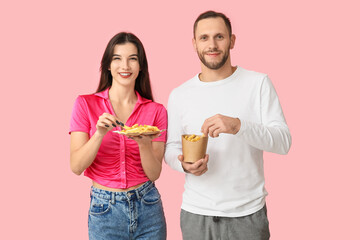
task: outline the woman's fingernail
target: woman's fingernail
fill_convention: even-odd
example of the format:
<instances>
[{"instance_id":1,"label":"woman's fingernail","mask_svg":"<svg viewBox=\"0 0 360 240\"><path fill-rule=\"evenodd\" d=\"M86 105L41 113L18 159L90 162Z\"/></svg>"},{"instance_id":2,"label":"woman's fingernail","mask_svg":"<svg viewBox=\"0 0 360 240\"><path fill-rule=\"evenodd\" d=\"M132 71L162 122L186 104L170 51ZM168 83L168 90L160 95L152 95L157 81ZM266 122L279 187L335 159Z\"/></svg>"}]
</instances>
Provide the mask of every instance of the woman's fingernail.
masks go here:
<instances>
[{"instance_id":1,"label":"woman's fingernail","mask_svg":"<svg viewBox=\"0 0 360 240\"><path fill-rule=\"evenodd\" d=\"M116 127L116 125L114 124L111 125L114 127Z\"/></svg>"},{"instance_id":2,"label":"woman's fingernail","mask_svg":"<svg viewBox=\"0 0 360 240\"><path fill-rule=\"evenodd\" d=\"M109 125L105 124L105 127L109 127Z\"/></svg>"},{"instance_id":3,"label":"woman's fingernail","mask_svg":"<svg viewBox=\"0 0 360 240\"><path fill-rule=\"evenodd\" d=\"M120 124L120 123L117 119L116 122L119 126Z\"/></svg>"}]
</instances>

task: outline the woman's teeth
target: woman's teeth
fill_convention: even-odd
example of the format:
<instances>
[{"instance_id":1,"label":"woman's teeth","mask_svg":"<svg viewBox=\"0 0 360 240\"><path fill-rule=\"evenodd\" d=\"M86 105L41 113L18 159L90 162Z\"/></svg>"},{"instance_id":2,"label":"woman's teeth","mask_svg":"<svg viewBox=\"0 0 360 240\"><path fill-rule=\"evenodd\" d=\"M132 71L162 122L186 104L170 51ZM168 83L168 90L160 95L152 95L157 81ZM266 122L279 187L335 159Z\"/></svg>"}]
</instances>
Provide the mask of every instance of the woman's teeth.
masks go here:
<instances>
[{"instance_id":1,"label":"woman's teeth","mask_svg":"<svg viewBox=\"0 0 360 240\"><path fill-rule=\"evenodd\" d=\"M121 76L130 76L132 74L130 73L120 73Z\"/></svg>"}]
</instances>

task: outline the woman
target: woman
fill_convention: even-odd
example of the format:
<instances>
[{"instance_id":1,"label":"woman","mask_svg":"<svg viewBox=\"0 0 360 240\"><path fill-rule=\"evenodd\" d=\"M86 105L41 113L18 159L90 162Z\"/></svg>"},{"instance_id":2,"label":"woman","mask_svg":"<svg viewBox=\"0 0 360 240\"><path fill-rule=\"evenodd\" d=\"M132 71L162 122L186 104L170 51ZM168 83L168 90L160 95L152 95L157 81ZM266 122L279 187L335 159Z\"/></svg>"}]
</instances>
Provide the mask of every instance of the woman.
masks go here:
<instances>
[{"instance_id":1,"label":"woman","mask_svg":"<svg viewBox=\"0 0 360 240\"><path fill-rule=\"evenodd\" d=\"M79 176L84 171L84 175L92 179L91 200L88 223L89 231L89 239L150 239L166 239L166 225L160 196L153 182L159 178L162 166L162 160L165 148L166 134L150 136L127 137L113 132L115 130L121 130L122 123L128 126L135 124L156 126L160 129L167 129L167 116L166 109L160 104L153 102L148 70L146 55L142 44L136 36L130 33L121 32L113 37L109 42L102 58L100 82L96 94L82 95L77 98L73 110L70 127L71 139L71 152L70 163L72 171Z\"/></svg>"}]
</instances>

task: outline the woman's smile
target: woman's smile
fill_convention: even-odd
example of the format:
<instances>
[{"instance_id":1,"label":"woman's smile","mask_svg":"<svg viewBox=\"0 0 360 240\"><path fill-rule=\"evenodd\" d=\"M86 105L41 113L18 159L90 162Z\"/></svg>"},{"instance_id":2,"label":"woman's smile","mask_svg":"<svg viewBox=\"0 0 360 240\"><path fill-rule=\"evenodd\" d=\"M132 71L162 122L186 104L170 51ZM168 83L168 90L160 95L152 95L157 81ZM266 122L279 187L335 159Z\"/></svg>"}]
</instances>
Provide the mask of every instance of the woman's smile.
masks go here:
<instances>
[{"instance_id":1,"label":"woman's smile","mask_svg":"<svg viewBox=\"0 0 360 240\"><path fill-rule=\"evenodd\" d=\"M120 72L119 75L123 78L129 78L132 74L133 73L127 72Z\"/></svg>"}]
</instances>

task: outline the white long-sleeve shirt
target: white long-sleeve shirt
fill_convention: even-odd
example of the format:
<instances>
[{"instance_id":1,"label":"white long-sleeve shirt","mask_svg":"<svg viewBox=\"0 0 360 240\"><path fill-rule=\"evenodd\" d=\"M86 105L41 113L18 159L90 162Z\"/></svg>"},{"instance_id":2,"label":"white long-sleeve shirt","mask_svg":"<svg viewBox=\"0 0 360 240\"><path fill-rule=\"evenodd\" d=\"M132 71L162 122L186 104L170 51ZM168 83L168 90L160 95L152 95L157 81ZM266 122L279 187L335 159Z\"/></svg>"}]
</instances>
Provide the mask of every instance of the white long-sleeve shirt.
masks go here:
<instances>
[{"instance_id":1,"label":"white long-sleeve shirt","mask_svg":"<svg viewBox=\"0 0 360 240\"><path fill-rule=\"evenodd\" d=\"M181 134L201 134L201 126L207 118L218 114L241 119L241 128L237 134L221 134L216 138L209 137L207 152L209 154L208 171L199 177L186 172L182 209L197 214L213 216L236 217L249 215L259 210L264 206L267 193L264 187L263 151L267 151L282 154L286 154L289 150L291 143L291 136L288 128L275 90L270 80L266 74L249 71L237 66L236 71L228 78L214 82L202 82L197 75L171 92L168 103L168 138L166 147L165 162L177 171L184 172L180 162L177 158L182 153Z\"/></svg>"}]
</instances>

